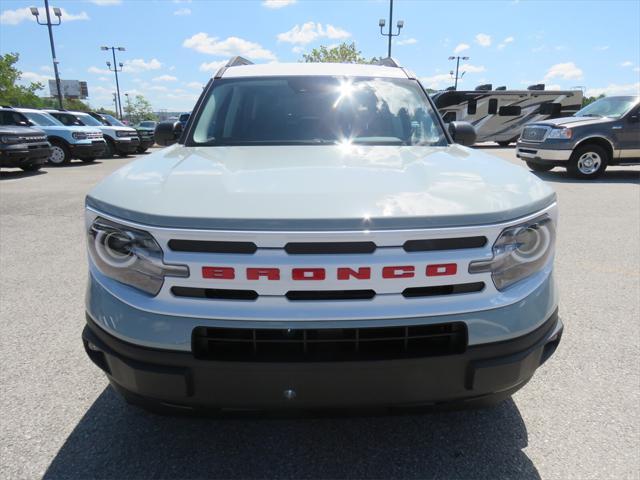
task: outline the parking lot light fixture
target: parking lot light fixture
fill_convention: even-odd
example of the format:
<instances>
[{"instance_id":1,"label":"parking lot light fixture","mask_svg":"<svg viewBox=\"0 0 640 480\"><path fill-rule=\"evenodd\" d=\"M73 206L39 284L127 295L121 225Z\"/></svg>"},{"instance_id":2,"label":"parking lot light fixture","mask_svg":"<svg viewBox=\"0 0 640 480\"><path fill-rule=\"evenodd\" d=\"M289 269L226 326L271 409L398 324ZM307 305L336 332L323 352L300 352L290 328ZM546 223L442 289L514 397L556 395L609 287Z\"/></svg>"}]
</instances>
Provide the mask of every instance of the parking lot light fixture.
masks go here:
<instances>
[{"instance_id":1,"label":"parking lot light fixture","mask_svg":"<svg viewBox=\"0 0 640 480\"><path fill-rule=\"evenodd\" d=\"M41 22L39 19L39 12L37 7L30 7L31 14L35 17L36 21L39 25L46 25L48 29L53 66L54 66L54 72L56 85L56 89L59 107L62 111L63 107L62 93L58 68L58 61L56 57L55 48L52 30L52 26L57 26L61 24L62 11L58 8L53 8L53 12L57 19L57 23L52 23L48 0L44 0L46 16L46 22Z\"/></svg>"},{"instance_id":2,"label":"parking lot light fixture","mask_svg":"<svg viewBox=\"0 0 640 480\"><path fill-rule=\"evenodd\" d=\"M115 51L125 51L125 47L106 46L102 46L99 48L103 51L112 50L113 64L109 61L105 62L109 70L114 72L115 76L117 96L116 107L116 113L122 121L123 118L123 114L120 93L119 85L118 72L122 72L124 66L122 62L118 63L116 60Z\"/></svg>"},{"instance_id":3,"label":"parking lot light fixture","mask_svg":"<svg viewBox=\"0 0 640 480\"><path fill-rule=\"evenodd\" d=\"M382 36L388 36L388 52L387 56L391 58L391 49L392 37L399 36L401 30L404 26L404 21L399 20L396 25L397 29L397 33L392 33L393 19L393 0L390 0L389 25L388 32L384 33L383 29L386 24L386 19L380 19L379 22L380 32Z\"/></svg>"}]
</instances>

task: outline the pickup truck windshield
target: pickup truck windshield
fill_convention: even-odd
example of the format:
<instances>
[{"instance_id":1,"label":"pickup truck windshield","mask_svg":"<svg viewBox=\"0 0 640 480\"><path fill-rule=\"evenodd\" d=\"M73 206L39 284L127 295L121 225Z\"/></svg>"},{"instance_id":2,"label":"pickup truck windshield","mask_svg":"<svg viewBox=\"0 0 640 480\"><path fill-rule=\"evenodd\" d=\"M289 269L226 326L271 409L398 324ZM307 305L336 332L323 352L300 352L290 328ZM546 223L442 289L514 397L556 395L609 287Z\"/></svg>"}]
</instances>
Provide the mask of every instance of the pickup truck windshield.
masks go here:
<instances>
[{"instance_id":1,"label":"pickup truck windshield","mask_svg":"<svg viewBox=\"0 0 640 480\"><path fill-rule=\"evenodd\" d=\"M612 97L600 99L592 103L575 113L576 117L584 116L601 117L607 117L618 118L624 115L634 106L637 101L637 98L629 96L630 97Z\"/></svg>"},{"instance_id":2,"label":"pickup truck windshield","mask_svg":"<svg viewBox=\"0 0 640 480\"><path fill-rule=\"evenodd\" d=\"M191 144L198 145L315 145L345 143L376 145L448 145L437 117L420 86L414 80L364 77L291 76L285 77L234 78L213 81L213 88L204 102L202 111L196 121Z\"/></svg>"}]
</instances>

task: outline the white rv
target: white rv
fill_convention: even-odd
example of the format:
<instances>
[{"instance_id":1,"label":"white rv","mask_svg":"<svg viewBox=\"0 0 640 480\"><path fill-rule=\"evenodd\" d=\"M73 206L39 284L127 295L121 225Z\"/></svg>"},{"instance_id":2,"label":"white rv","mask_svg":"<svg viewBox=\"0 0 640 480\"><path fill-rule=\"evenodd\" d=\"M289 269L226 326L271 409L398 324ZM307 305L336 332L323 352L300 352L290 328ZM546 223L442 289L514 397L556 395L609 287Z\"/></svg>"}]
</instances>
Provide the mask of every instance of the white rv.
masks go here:
<instances>
[{"instance_id":1,"label":"white rv","mask_svg":"<svg viewBox=\"0 0 640 480\"><path fill-rule=\"evenodd\" d=\"M506 146L518 139L524 126L529 123L554 118L572 116L581 106L583 93L579 90L560 91L556 90L544 90L544 84L532 85L526 90L506 90L505 86L492 90L492 84L479 85L474 91L447 90L435 93L432 97L445 123L456 121L464 121L472 123L476 129L478 143L492 141L502 146Z\"/></svg>"}]
</instances>

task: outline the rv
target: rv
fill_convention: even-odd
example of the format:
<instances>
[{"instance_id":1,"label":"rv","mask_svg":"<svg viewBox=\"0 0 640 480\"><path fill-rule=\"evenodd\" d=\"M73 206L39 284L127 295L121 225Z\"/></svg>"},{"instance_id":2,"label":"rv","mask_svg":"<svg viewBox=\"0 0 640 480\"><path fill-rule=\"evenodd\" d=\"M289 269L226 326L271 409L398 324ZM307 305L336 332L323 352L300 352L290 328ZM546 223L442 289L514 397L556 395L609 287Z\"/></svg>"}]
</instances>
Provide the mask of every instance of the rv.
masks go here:
<instances>
[{"instance_id":1,"label":"rv","mask_svg":"<svg viewBox=\"0 0 640 480\"><path fill-rule=\"evenodd\" d=\"M503 146L507 146L518 139L526 123L542 121L550 118L567 117L572 115L581 108L583 93L579 90L560 91L556 90L544 90L544 84L531 85L527 90L506 90L506 87L499 87L492 91L492 84L484 84L471 91L447 90L435 93L432 97L445 123L456 121L464 121L472 123L476 129L478 143L491 141Z\"/></svg>"}]
</instances>

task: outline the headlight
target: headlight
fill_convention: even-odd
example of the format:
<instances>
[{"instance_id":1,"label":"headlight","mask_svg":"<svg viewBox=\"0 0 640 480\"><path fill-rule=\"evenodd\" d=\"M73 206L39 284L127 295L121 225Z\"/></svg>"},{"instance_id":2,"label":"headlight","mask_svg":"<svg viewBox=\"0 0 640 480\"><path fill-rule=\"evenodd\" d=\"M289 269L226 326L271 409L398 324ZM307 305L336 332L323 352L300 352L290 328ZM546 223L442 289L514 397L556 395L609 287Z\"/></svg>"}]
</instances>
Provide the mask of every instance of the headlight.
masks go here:
<instances>
[{"instance_id":1,"label":"headlight","mask_svg":"<svg viewBox=\"0 0 640 480\"><path fill-rule=\"evenodd\" d=\"M555 229L552 219L546 214L538 218L523 224L507 228L500 235L493 246L493 259L489 261L482 261L472 262L469 267L469 273L491 272L493 281L497 289L501 291L521 280L526 278L542 269L553 255L555 248Z\"/></svg>"},{"instance_id":2,"label":"headlight","mask_svg":"<svg viewBox=\"0 0 640 480\"><path fill-rule=\"evenodd\" d=\"M549 133L547 138L566 139L570 139L572 136L572 132L571 128L553 128Z\"/></svg>"},{"instance_id":3,"label":"headlight","mask_svg":"<svg viewBox=\"0 0 640 480\"><path fill-rule=\"evenodd\" d=\"M73 132L72 135L73 138L77 140L83 140L88 138L86 133L82 132Z\"/></svg>"},{"instance_id":4,"label":"headlight","mask_svg":"<svg viewBox=\"0 0 640 480\"><path fill-rule=\"evenodd\" d=\"M6 144L11 144L20 143L20 138L15 136L1 136L0 138L0 142Z\"/></svg>"},{"instance_id":5,"label":"headlight","mask_svg":"<svg viewBox=\"0 0 640 480\"><path fill-rule=\"evenodd\" d=\"M158 294L166 276L181 277L187 277L189 273L188 267L183 265L169 265L164 263L162 250L153 237L147 232L124 226L115 223L98 217L93 221L88 231L88 247L91 258L100 271L107 276L113 279L136 288L154 296Z\"/></svg>"},{"instance_id":6,"label":"headlight","mask_svg":"<svg viewBox=\"0 0 640 480\"><path fill-rule=\"evenodd\" d=\"M130 137L138 135L134 132L124 131L116 131L116 136L119 137Z\"/></svg>"}]
</instances>

